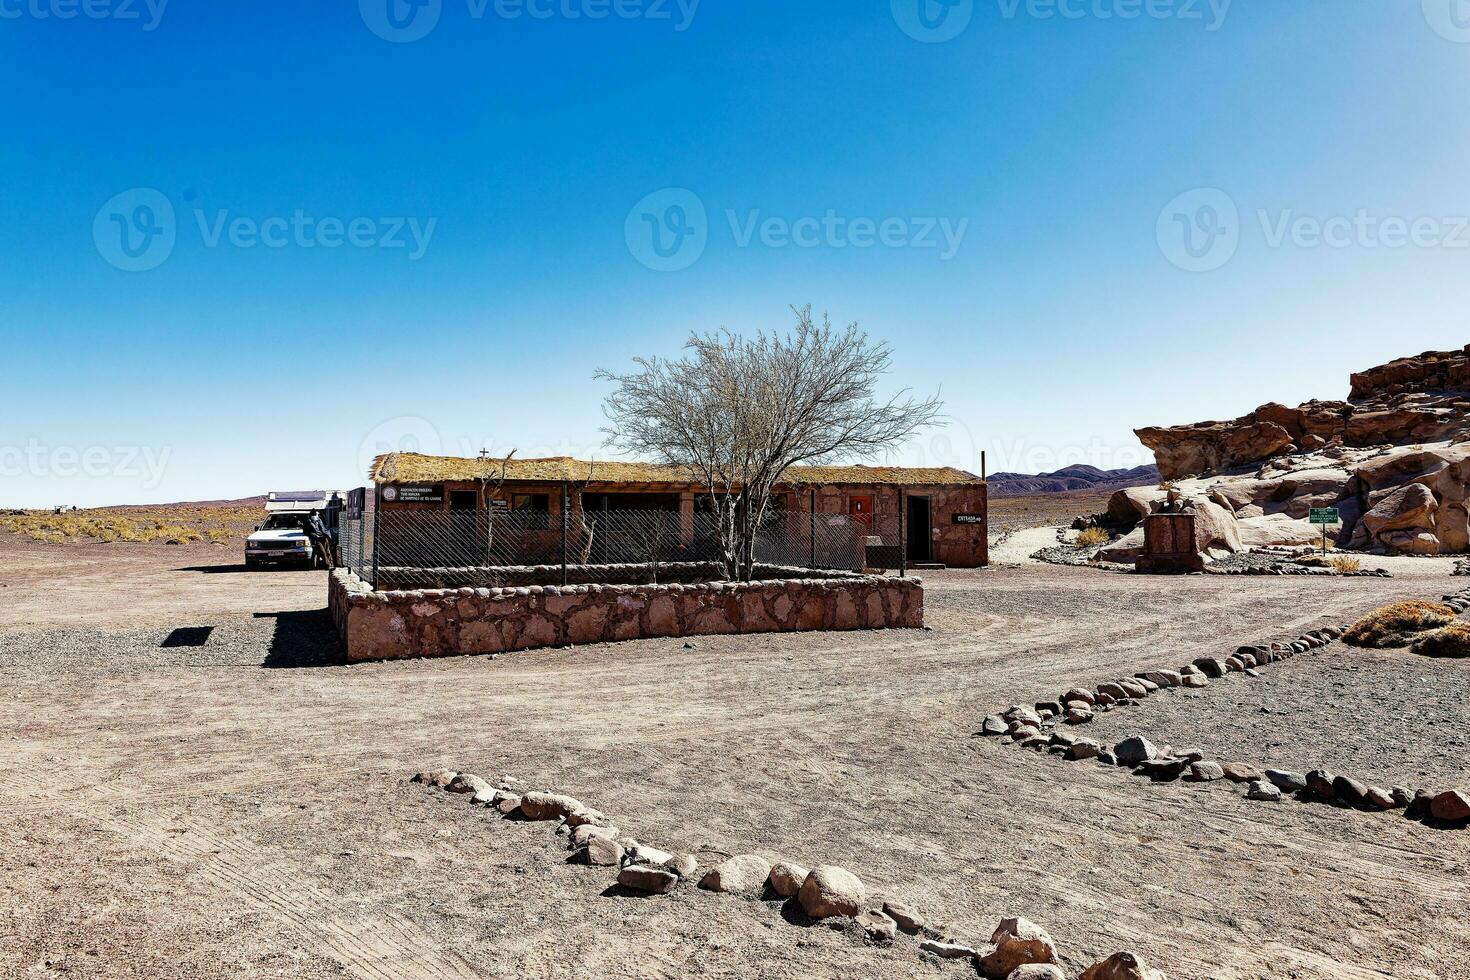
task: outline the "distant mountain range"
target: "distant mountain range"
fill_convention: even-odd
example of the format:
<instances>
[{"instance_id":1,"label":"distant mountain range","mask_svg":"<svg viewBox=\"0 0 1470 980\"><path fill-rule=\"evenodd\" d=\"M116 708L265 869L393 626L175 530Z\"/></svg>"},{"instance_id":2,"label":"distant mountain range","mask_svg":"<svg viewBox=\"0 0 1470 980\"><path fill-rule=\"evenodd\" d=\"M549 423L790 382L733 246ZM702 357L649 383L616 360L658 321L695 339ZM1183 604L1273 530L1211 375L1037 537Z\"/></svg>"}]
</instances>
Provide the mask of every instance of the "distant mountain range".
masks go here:
<instances>
[{"instance_id":1,"label":"distant mountain range","mask_svg":"<svg viewBox=\"0 0 1470 980\"><path fill-rule=\"evenodd\" d=\"M1104 470L1090 465L1078 464L1049 473L1027 474L1001 472L988 475L990 496L1018 496L1086 490L1108 490L1141 485L1156 485L1159 480L1159 471L1155 465L1150 464L1128 469Z\"/></svg>"},{"instance_id":2,"label":"distant mountain range","mask_svg":"<svg viewBox=\"0 0 1470 980\"><path fill-rule=\"evenodd\" d=\"M112 505L95 509L118 509L122 508L141 509L149 508L166 509L191 508L206 509L248 507L264 508L267 498L263 495L243 498L212 500L186 501L152 504L134 504Z\"/></svg>"}]
</instances>

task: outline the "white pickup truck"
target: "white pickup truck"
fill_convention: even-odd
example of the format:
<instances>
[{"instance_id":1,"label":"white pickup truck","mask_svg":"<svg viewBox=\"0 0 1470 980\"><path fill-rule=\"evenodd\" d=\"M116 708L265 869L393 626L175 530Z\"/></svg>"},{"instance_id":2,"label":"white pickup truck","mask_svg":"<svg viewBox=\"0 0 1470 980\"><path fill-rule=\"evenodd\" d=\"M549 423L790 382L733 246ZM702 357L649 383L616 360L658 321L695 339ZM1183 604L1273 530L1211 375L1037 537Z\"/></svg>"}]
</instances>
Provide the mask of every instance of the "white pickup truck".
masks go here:
<instances>
[{"instance_id":1,"label":"white pickup truck","mask_svg":"<svg viewBox=\"0 0 1470 980\"><path fill-rule=\"evenodd\" d=\"M254 570L266 564L298 563L312 568L321 563L322 556L317 554L304 529L306 521L311 514L319 512L330 533L334 533L335 516L345 496L341 492L306 491L302 492L270 492L267 497L265 521L246 537L245 560L247 569ZM338 507L330 506L335 501Z\"/></svg>"}]
</instances>

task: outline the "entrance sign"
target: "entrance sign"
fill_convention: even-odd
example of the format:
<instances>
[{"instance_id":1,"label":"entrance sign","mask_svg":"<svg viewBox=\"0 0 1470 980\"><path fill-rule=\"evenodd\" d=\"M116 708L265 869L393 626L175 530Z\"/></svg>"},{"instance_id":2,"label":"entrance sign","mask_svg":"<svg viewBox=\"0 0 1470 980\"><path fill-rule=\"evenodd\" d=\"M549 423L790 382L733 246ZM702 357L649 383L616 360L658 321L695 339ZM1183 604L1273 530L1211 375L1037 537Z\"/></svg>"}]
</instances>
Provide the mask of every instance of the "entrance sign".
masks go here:
<instances>
[{"instance_id":1,"label":"entrance sign","mask_svg":"<svg viewBox=\"0 0 1470 980\"><path fill-rule=\"evenodd\" d=\"M444 489L442 485L406 485L385 487L383 494L385 500L407 503L442 503L444 499Z\"/></svg>"},{"instance_id":2,"label":"entrance sign","mask_svg":"<svg viewBox=\"0 0 1470 980\"><path fill-rule=\"evenodd\" d=\"M1327 526L1340 524L1340 516L1338 508L1310 508L1309 523L1322 526L1322 541L1321 546L1323 555L1327 553Z\"/></svg>"},{"instance_id":3,"label":"entrance sign","mask_svg":"<svg viewBox=\"0 0 1470 980\"><path fill-rule=\"evenodd\" d=\"M985 515L974 513L957 513L952 515L952 523L956 525L979 525L985 523Z\"/></svg>"}]
</instances>

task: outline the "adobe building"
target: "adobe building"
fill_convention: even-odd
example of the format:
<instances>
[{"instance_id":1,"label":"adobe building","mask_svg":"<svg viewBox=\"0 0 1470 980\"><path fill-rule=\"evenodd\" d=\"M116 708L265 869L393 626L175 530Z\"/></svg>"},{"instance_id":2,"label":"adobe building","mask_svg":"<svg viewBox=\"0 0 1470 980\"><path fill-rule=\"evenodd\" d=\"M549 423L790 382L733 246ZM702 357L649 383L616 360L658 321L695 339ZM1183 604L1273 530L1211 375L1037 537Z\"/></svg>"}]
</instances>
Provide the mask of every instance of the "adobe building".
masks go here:
<instances>
[{"instance_id":1,"label":"adobe building","mask_svg":"<svg viewBox=\"0 0 1470 980\"><path fill-rule=\"evenodd\" d=\"M382 511L472 511L490 508L546 513L548 525L559 525L564 494L574 521L583 512L650 510L679 514L685 535L692 534L696 512L710 508L709 492L687 470L669 465L611 461L588 461L565 457L534 459L459 458L395 452L375 458L370 473ZM771 509L792 514L847 515L896 547L900 512L909 563L964 568L988 565L988 501L986 481L971 473L950 467L922 468L853 465L849 466L799 466L789 469L772 495Z\"/></svg>"}]
</instances>

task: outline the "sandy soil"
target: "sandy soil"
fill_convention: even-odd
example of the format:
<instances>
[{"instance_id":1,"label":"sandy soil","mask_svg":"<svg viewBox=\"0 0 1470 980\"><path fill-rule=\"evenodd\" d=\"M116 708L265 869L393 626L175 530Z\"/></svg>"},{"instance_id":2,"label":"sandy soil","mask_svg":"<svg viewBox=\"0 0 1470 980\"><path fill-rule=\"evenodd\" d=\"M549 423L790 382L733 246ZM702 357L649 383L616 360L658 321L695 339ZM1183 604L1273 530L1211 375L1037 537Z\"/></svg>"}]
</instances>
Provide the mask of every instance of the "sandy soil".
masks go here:
<instances>
[{"instance_id":1,"label":"sandy soil","mask_svg":"<svg viewBox=\"0 0 1470 980\"><path fill-rule=\"evenodd\" d=\"M710 861L734 851L845 865L878 891L911 900L963 939L980 940L1004 914L1025 914L1050 928L1072 973L1116 948L1137 947L1178 979L1466 980L1470 838L1322 807L1263 805L1178 784L1141 790L1115 770L1041 757L971 735L986 711L1114 676L1350 618L1387 599L1450 592L1455 580L1188 578L1162 580L1040 565L929 576L928 631L654 641L427 662L331 667L322 573L202 573L176 548L38 551L0 536L0 682L0 976L321 978L626 977L968 977L971 967L921 960L912 940L875 948L851 932L803 924L778 904L684 891L647 900L610 892L612 873L570 866L549 827L513 822L405 780L416 769L444 765L568 792L606 811L627 834Z\"/></svg>"}]
</instances>

